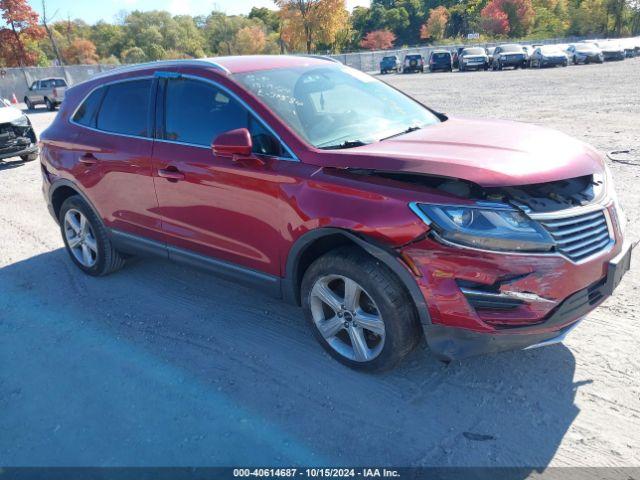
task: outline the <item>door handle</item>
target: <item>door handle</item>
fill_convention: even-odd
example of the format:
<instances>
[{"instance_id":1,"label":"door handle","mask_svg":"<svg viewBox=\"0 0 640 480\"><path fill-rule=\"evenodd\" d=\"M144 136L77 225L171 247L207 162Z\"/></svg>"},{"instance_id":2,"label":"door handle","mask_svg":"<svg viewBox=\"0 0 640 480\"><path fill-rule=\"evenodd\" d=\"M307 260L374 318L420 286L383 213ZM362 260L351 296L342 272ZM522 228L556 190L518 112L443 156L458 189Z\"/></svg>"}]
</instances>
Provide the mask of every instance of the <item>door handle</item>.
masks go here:
<instances>
[{"instance_id":1,"label":"door handle","mask_svg":"<svg viewBox=\"0 0 640 480\"><path fill-rule=\"evenodd\" d=\"M97 158L91 153L86 153L82 155L81 155L79 159L79 162L86 165L93 165L97 163Z\"/></svg>"},{"instance_id":2,"label":"door handle","mask_svg":"<svg viewBox=\"0 0 640 480\"><path fill-rule=\"evenodd\" d=\"M180 172L177 168L171 166L164 169L158 169L158 176L167 179L171 181L176 181L183 180L185 177L184 173Z\"/></svg>"}]
</instances>

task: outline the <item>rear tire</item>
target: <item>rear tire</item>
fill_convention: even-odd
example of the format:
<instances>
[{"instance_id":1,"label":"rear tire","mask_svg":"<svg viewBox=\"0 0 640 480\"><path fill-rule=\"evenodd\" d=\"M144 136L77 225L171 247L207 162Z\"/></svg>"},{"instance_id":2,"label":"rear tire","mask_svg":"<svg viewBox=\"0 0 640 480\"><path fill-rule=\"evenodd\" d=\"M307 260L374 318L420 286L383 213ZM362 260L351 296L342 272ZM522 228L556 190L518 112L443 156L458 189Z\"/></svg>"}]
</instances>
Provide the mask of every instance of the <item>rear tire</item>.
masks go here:
<instances>
[{"instance_id":1,"label":"rear tire","mask_svg":"<svg viewBox=\"0 0 640 480\"><path fill-rule=\"evenodd\" d=\"M420 339L421 331L413 303L399 279L382 263L357 248L347 247L334 250L316 260L306 271L301 286L301 303L308 322L318 340L331 356L351 368L376 371L392 368L417 345ZM346 292L358 292L350 295Z\"/></svg>"},{"instance_id":2,"label":"rear tire","mask_svg":"<svg viewBox=\"0 0 640 480\"><path fill-rule=\"evenodd\" d=\"M55 104L48 98L45 98L45 102L46 108L50 111L54 111L56 107L55 108Z\"/></svg>"},{"instance_id":3,"label":"rear tire","mask_svg":"<svg viewBox=\"0 0 640 480\"><path fill-rule=\"evenodd\" d=\"M92 276L104 276L116 271L123 267L125 262L123 257L114 249L106 229L97 215L84 199L78 195L74 195L65 200L60 208L59 221L62 235L65 246L73 262L85 273Z\"/></svg>"}]
</instances>

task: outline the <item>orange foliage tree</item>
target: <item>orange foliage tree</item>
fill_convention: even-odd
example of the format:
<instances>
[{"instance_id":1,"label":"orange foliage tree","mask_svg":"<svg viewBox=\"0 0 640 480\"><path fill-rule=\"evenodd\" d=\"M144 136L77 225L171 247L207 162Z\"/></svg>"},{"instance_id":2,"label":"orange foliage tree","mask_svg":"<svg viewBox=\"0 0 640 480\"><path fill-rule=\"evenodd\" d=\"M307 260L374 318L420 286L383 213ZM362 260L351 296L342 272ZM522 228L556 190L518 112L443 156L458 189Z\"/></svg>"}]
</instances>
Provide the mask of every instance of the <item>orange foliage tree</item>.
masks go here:
<instances>
[{"instance_id":1,"label":"orange foliage tree","mask_svg":"<svg viewBox=\"0 0 640 480\"><path fill-rule=\"evenodd\" d=\"M0 59L8 66L25 66L34 65L38 59L38 53L28 48L28 45L40 39L44 36L44 29L38 25L38 15L29 5L26 0L0 0L0 10L5 26L0 28Z\"/></svg>"},{"instance_id":2,"label":"orange foliage tree","mask_svg":"<svg viewBox=\"0 0 640 480\"><path fill-rule=\"evenodd\" d=\"M483 28L493 35L507 35L511 37L521 37L526 35L530 32L535 20L535 12L532 4L532 0L490 0L481 12L481 21Z\"/></svg>"},{"instance_id":3,"label":"orange foliage tree","mask_svg":"<svg viewBox=\"0 0 640 480\"><path fill-rule=\"evenodd\" d=\"M79 38L75 38L69 46L63 49L62 56L67 64L97 64L99 59L99 58L96 52L96 46L90 40Z\"/></svg>"},{"instance_id":4,"label":"orange foliage tree","mask_svg":"<svg viewBox=\"0 0 640 480\"><path fill-rule=\"evenodd\" d=\"M395 34L388 30L385 29L381 30L377 30L367 33L365 37L361 40L360 45L363 48L371 50L381 50L388 49L392 47L396 39Z\"/></svg>"},{"instance_id":5,"label":"orange foliage tree","mask_svg":"<svg viewBox=\"0 0 640 480\"><path fill-rule=\"evenodd\" d=\"M428 19L425 24L422 25L420 31L420 38L423 39L440 40L444 38L446 29L450 16L448 9L444 6L438 6L438 7L430 10Z\"/></svg>"},{"instance_id":6,"label":"orange foliage tree","mask_svg":"<svg viewBox=\"0 0 640 480\"><path fill-rule=\"evenodd\" d=\"M308 53L312 52L318 43L332 45L336 42L338 35L348 27L349 21L349 16L345 6L345 0L274 0L280 11L282 40L293 50L304 50Z\"/></svg>"},{"instance_id":7,"label":"orange foliage tree","mask_svg":"<svg viewBox=\"0 0 640 480\"><path fill-rule=\"evenodd\" d=\"M266 36L264 30L258 26L248 26L240 29L235 36L235 48L238 54L259 54L265 49L266 43Z\"/></svg>"}]
</instances>

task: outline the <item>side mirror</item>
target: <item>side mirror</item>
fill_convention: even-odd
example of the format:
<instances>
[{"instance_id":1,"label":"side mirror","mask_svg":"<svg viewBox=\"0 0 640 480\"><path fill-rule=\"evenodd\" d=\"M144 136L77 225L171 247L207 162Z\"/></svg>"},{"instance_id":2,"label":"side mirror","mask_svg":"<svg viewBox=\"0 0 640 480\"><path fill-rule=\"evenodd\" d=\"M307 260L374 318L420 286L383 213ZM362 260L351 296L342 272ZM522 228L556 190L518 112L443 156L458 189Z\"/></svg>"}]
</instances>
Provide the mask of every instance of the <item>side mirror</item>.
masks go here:
<instances>
[{"instance_id":1,"label":"side mirror","mask_svg":"<svg viewBox=\"0 0 640 480\"><path fill-rule=\"evenodd\" d=\"M211 147L214 155L231 157L238 156L247 156L251 155L253 147L251 137L249 131L245 128L241 128L222 133L218 137L214 139Z\"/></svg>"}]
</instances>

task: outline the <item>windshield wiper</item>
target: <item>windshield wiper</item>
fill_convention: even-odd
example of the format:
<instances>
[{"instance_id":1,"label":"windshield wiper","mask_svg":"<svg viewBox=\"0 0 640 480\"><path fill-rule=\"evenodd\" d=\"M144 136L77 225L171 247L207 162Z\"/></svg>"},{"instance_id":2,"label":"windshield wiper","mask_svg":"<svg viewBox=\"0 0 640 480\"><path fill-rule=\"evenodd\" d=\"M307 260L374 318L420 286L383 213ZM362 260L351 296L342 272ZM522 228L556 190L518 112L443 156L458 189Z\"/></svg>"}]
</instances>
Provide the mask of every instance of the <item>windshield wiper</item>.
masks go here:
<instances>
[{"instance_id":1,"label":"windshield wiper","mask_svg":"<svg viewBox=\"0 0 640 480\"><path fill-rule=\"evenodd\" d=\"M368 144L360 140L348 140L338 144L332 145L319 147L319 148L324 149L344 149L362 146L366 145Z\"/></svg>"},{"instance_id":2,"label":"windshield wiper","mask_svg":"<svg viewBox=\"0 0 640 480\"><path fill-rule=\"evenodd\" d=\"M423 127L416 126L412 126L398 133L380 139L380 141L383 141L392 138L402 135L410 133L417 130L419 130Z\"/></svg>"}]
</instances>

